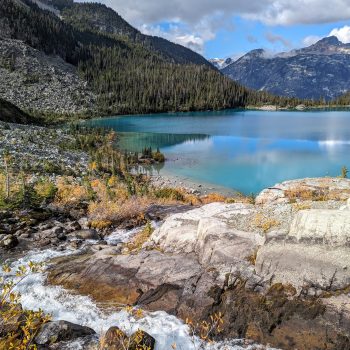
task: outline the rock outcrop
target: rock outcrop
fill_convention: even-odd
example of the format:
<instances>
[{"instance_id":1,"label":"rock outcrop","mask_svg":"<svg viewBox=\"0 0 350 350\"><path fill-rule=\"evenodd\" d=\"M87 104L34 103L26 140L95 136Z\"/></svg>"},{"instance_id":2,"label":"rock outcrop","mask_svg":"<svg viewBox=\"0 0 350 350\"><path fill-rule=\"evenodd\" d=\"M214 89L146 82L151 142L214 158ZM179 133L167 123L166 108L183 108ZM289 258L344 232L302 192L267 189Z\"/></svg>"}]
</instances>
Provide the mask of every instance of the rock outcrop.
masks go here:
<instances>
[{"instance_id":1,"label":"rock outcrop","mask_svg":"<svg viewBox=\"0 0 350 350\"><path fill-rule=\"evenodd\" d=\"M183 318L190 316L196 320L203 320L215 312L222 312L225 321L223 336L240 338L245 337L285 349L350 349L350 303L348 295L350 287L350 252L348 244L350 211L342 199L348 195L349 180L335 179L309 179L276 186L283 195L276 200L274 189L266 190L258 197L264 205L214 203L183 213L172 214L153 234L140 253L132 255L122 255L110 247L76 257L59 259L49 272L49 281L93 296L96 300L138 305L147 310L164 310ZM290 186L305 186L319 189L321 183L325 184L321 193L334 199L314 202L308 199L290 197Z\"/></svg>"},{"instance_id":2,"label":"rock outcrop","mask_svg":"<svg viewBox=\"0 0 350 350\"><path fill-rule=\"evenodd\" d=\"M350 179L342 178L329 178L308 178L300 180L290 180L266 189L261 192L256 198L255 203L260 204L294 203L300 201L321 201L321 202L333 200L342 201L346 201L350 196Z\"/></svg>"}]
</instances>

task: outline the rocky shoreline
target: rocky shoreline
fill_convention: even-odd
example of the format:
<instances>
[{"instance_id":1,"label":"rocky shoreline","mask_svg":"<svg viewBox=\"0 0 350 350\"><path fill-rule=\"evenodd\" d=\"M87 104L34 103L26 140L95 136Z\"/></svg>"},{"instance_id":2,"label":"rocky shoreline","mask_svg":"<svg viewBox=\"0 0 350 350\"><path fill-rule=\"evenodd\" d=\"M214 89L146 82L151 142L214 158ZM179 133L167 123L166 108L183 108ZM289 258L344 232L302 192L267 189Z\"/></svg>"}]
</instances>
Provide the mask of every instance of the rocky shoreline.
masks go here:
<instances>
[{"instance_id":1,"label":"rocky shoreline","mask_svg":"<svg viewBox=\"0 0 350 350\"><path fill-rule=\"evenodd\" d=\"M180 188L189 193L197 195L207 195L211 193L217 193L226 196L232 196L237 195L238 192L226 187L216 185L203 182L195 181L183 176L175 175L168 173L161 173L163 174L150 175L150 180L153 186L157 188Z\"/></svg>"},{"instance_id":2,"label":"rocky shoreline","mask_svg":"<svg viewBox=\"0 0 350 350\"><path fill-rule=\"evenodd\" d=\"M349 251L350 213L350 180L337 178L321 178L288 181L265 190L257 197L255 203L213 203L189 210L169 209L141 250L127 253L122 249L123 243L108 244L108 237L97 230L89 230L80 219L80 227L74 227L72 232L65 232L67 239L60 244L61 229L41 227L37 230L57 237L57 249L66 249L67 241L71 247L91 242L77 254L54 259L50 264L48 275L49 284L62 286L79 294L91 296L95 300L105 305L126 304L140 307L148 312L165 311L184 320L189 317L195 321L206 320L211 314L219 313L223 315L223 331L216 339L247 338L259 343L272 345L277 348L314 350L319 349L350 349L350 305L349 301L350 269ZM20 244L31 239L19 235Z\"/></svg>"}]
</instances>

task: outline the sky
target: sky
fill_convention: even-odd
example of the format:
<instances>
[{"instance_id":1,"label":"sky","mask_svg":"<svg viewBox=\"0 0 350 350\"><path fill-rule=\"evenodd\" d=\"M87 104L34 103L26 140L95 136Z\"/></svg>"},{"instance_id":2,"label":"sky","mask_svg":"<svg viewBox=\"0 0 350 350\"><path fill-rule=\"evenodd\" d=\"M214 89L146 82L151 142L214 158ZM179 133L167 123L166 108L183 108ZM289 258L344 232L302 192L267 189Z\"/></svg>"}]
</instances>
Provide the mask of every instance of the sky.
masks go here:
<instances>
[{"instance_id":1,"label":"sky","mask_svg":"<svg viewBox=\"0 0 350 350\"><path fill-rule=\"evenodd\" d=\"M273 53L290 50L311 45L321 38L332 35L336 36L343 42L350 42L350 0L166 0L98 0L116 11L131 24L146 34L160 36L188 47L208 58L221 58L232 57L236 58L253 49L262 48Z\"/></svg>"}]
</instances>

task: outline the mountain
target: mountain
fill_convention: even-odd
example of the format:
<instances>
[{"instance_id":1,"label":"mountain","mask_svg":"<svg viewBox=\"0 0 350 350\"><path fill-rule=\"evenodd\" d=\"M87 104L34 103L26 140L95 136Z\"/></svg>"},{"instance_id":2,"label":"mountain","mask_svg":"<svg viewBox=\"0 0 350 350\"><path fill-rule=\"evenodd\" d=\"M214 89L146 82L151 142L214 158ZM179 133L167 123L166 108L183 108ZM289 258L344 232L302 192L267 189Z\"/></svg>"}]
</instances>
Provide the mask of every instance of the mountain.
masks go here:
<instances>
[{"instance_id":1,"label":"mountain","mask_svg":"<svg viewBox=\"0 0 350 350\"><path fill-rule=\"evenodd\" d=\"M251 51L231 64L221 70L225 75L238 82L252 89L268 91L273 94L304 99L324 100L329 101L338 97L350 90L350 44L343 44L336 37L332 36L323 39L308 47L278 54L272 55L261 49Z\"/></svg>"},{"instance_id":2,"label":"mountain","mask_svg":"<svg viewBox=\"0 0 350 350\"><path fill-rule=\"evenodd\" d=\"M120 36L125 36L129 40L141 44L150 49L157 51L165 57L176 63L184 64L188 63L210 65L206 59L200 55L187 48L169 41L160 37L145 35L125 21L118 13L105 5L98 3L75 3L71 0L35 0L36 3L44 9L46 5L51 8L51 11L55 13L59 10L59 15L65 22L82 31L94 31L106 34Z\"/></svg>"},{"instance_id":3,"label":"mountain","mask_svg":"<svg viewBox=\"0 0 350 350\"><path fill-rule=\"evenodd\" d=\"M220 70L226 67L235 61L231 58L222 59L218 58L213 58L215 59L209 59L209 62L215 67Z\"/></svg>"},{"instance_id":4,"label":"mountain","mask_svg":"<svg viewBox=\"0 0 350 350\"><path fill-rule=\"evenodd\" d=\"M191 111L240 107L267 103L285 105L295 105L301 101L272 96L267 93L256 93L227 78L202 57L183 47L159 38L156 40L158 48L138 38L138 32L113 11L101 5L79 5L67 0L0 0L0 50L3 58L0 63L1 75L0 98L4 98L26 110L39 113L71 113L123 114L180 111ZM83 17L89 24L89 28L85 28L81 23L85 23Z\"/></svg>"}]
</instances>

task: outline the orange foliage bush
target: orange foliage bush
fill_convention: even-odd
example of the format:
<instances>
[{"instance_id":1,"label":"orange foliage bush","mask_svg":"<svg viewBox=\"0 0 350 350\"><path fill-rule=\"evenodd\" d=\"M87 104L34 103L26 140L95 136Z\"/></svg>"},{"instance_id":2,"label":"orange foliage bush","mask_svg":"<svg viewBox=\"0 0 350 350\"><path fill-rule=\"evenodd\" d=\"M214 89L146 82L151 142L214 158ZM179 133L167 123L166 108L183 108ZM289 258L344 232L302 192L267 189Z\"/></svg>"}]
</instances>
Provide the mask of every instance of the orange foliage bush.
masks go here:
<instances>
[{"instance_id":1,"label":"orange foliage bush","mask_svg":"<svg viewBox=\"0 0 350 350\"><path fill-rule=\"evenodd\" d=\"M66 181L63 179L59 179L57 182L57 191L55 199L58 204L65 205L69 205L69 204L73 205L89 199L89 194L87 189L85 186L70 182Z\"/></svg>"}]
</instances>

